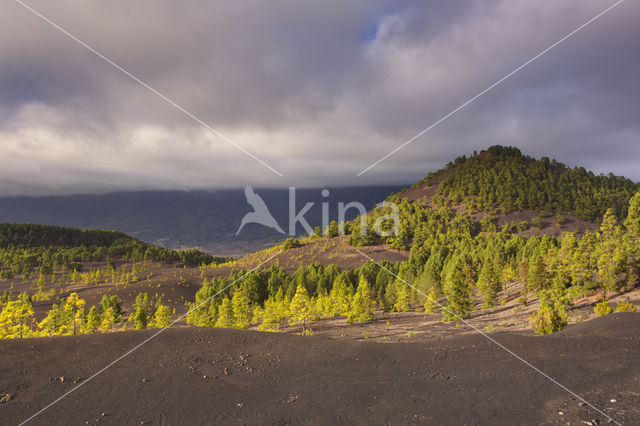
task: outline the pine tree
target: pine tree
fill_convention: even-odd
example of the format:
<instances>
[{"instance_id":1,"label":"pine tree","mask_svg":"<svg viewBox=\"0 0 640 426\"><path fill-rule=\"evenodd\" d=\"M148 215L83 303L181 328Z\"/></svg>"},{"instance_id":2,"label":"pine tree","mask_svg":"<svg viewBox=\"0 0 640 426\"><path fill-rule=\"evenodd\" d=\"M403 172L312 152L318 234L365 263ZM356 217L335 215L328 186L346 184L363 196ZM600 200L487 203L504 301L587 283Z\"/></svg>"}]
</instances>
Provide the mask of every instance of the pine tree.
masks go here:
<instances>
[{"instance_id":1,"label":"pine tree","mask_svg":"<svg viewBox=\"0 0 640 426\"><path fill-rule=\"evenodd\" d=\"M87 331L91 333L95 333L98 329L101 323L101 319L95 306L92 306L89 311L87 315L86 323L85 327Z\"/></svg>"},{"instance_id":2,"label":"pine tree","mask_svg":"<svg viewBox=\"0 0 640 426\"><path fill-rule=\"evenodd\" d=\"M239 287L234 293L231 303L234 317L235 321L234 328L244 329L248 328L251 323L251 314L252 314L249 300L243 291Z\"/></svg>"},{"instance_id":3,"label":"pine tree","mask_svg":"<svg viewBox=\"0 0 640 426\"><path fill-rule=\"evenodd\" d=\"M15 301L9 301L4 307L0 313L0 339L13 338L19 338L30 337L34 335L32 327L34 316L33 308L30 302L24 298L20 298Z\"/></svg>"},{"instance_id":4,"label":"pine tree","mask_svg":"<svg viewBox=\"0 0 640 426\"><path fill-rule=\"evenodd\" d=\"M110 307L113 308L113 312L115 316L114 322L116 322L120 319L121 311L121 306L122 302L116 295L108 296L106 294L102 296L100 303L100 312L103 313L107 311Z\"/></svg>"},{"instance_id":5,"label":"pine tree","mask_svg":"<svg viewBox=\"0 0 640 426\"><path fill-rule=\"evenodd\" d=\"M132 307L137 310L138 308L142 309L147 317L150 317L152 310L152 306L147 292L139 293L136 297L135 301Z\"/></svg>"},{"instance_id":6,"label":"pine tree","mask_svg":"<svg viewBox=\"0 0 640 426\"><path fill-rule=\"evenodd\" d=\"M51 336L55 335L66 334L67 324L66 326L65 314L60 306L53 304L51 309L48 312L46 317L38 324L39 334L42 336Z\"/></svg>"},{"instance_id":7,"label":"pine tree","mask_svg":"<svg viewBox=\"0 0 640 426\"><path fill-rule=\"evenodd\" d=\"M262 318L262 322L258 328L258 330L263 331L277 332L280 331L280 318L278 313L279 307L278 308L279 302L273 299L269 299L265 302L265 306Z\"/></svg>"},{"instance_id":8,"label":"pine tree","mask_svg":"<svg viewBox=\"0 0 640 426\"><path fill-rule=\"evenodd\" d=\"M222 328L232 328L235 323L234 315L230 300L226 295L222 301L218 308L218 317L215 324L215 327Z\"/></svg>"},{"instance_id":9,"label":"pine tree","mask_svg":"<svg viewBox=\"0 0 640 426\"><path fill-rule=\"evenodd\" d=\"M155 312L149 324L149 328L168 328L171 324L171 311L169 307L161 303L157 307Z\"/></svg>"},{"instance_id":10,"label":"pine tree","mask_svg":"<svg viewBox=\"0 0 640 426\"><path fill-rule=\"evenodd\" d=\"M543 257L541 255L537 255L532 258L530 264L528 276L528 289L534 291L539 291L548 287L548 275Z\"/></svg>"},{"instance_id":11,"label":"pine tree","mask_svg":"<svg viewBox=\"0 0 640 426\"><path fill-rule=\"evenodd\" d=\"M563 303L559 299L551 300L549 293L543 290L540 294L540 305L538 311L533 313L530 317L530 322L534 331L538 334L550 334L560 330L567 325L567 315Z\"/></svg>"},{"instance_id":12,"label":"pine tree","mask_svg":"<svg viewBox=\"0 0 640 426\"><path fill-rule=\"evenodd\" d=\"M104 310L102 317L102 321L100 325L100 330L103 332L109 332L112 330L113 326L117 321L117 315L114 306L109 306L105 312Z\"/></svg>"},{"instance_id":13,"label":"pine tree","mask_svg":"<svg viewBox=\"0 0 640 426\"><path fill-rule=\"evenodd\" d=\"M339 275L336 279L329 295L331 300L330 304L332 308L330 314L333 316L347 315L349 313L350 309L351 292L349 288L346 284L343 276Z\"/></svg>"},{"instance_id":14,"label":"pine tree","mask_svg":"<svg viewBox=\"0 0 640 426\"><path fill-rule=\"evenodd\" d=\"M253 310L252 317L252 323L253 325L257 325L262 321L264 313L264 310L259 306L255 306Z\"/></svg>"},{"instance_id":15,"label":"pine tree","mask_svg":"<svg viewBox=\"0 0 640 426\"><path fill-rule=\"evenodd\" d=\"M74 335L83 333L85 306L86 302L79 297L77 293L73 292L67 298L63 307L63 312L64 310L66 320L69 325L68 329Z\"/></svg>"},{"instance_id":16,"label":"pine tree","mask_svg":"<svg viewBox=\"0 0 640 426\"><path fill-rule=\"evenodd\" d=\"M471 291L469 287L468 280L463 271L462 259L457 259L452 269L447 275L444 288L445 295L448 303L445 310L443 308L443 321L457 321L462 318L466 318L473 307L471 296Z\"/></svg>"},{"instance_id":17,"label":"pine tree","mask_svg":"<svg viewBox=\"0 0 640 426\"><path fill-rule=\"evenodd\" d=\"M410 301L410 296L408 288L406 284L399 282L397 282L393 285L396 289L396 296L397 294L396 302L393 306L396 312L407 312L411 310Z\"/></svg>"},{"instance_id":18,"label":"pine tree","mask_svg":"<svg viewBox=\"0 0 640 426\"><path fill-rule=\"evenodd\" d=\"M356 321L371 321L376 320L374 313L375 304L368 280L362 275L361 275L357 290L353 298L350 311L347 318L347 323L351 324Z\"/></svg>"},{"instance_id":19,"label":"pine tree","mask_svg":"<svg viewBox=\"0 0 640 426\"><path fill-rule=\"evenodd\" d=\"M479 291L482 296L483 304L483 308L490 308L496 305L497 295L501 288L500 280L495 270L492 259L487 258L483 264L478 280L477 286Z\"/></svg>"},{"instance_id":20,"label":"pine tree","mask_svg":"<svg viewBox=\"0 0 640 426\"><path fill-rule=\"evenodd\" d=\"M306 325L306 321L311 318L311 310L312 306L306 290L303 285L299 284L297 287L296 292L290 303L289 310L289 324L293 326L298 325L302 325L302 335L307 335Z\"/></svg>"},{"instance_id":21,"label":"pine tree","mask_svg":"<svg viewBox=\"0 0 640 426\"><path fill-rule=\"evenodd\" d=\"M630 237L636 241L640 239L640 190L630 199L627 218L624 224Z\"/></svg>"},{"instance_id":22,"label":"pine tree","mask_svg":"<svg viewBox=\"0 0 640 426\"><path fill-rule=\"evenodd\" d=\"M620 232L618 221L613 210L614 209L609 208L606 212L603 218L600 230L603 238L605 239L612 239L619 236Z\"/></svg>"},{"instance_id":23,"label":"pine tree","mask_svg":"<svg viewBox=\"0 0 640 426\"><path fill-rule=\"evenodd\" d=\"M134 330L142 330L147 328L147 322L148 318L146 313L144 309L141 306L137 307L135 313L133 317L134 325Z\"/></svg>"},{"instance_id":24,"label":"pine tree","mask_svg":"<svg viewBox=\"0 0 640 426\"><path fill-rule=\"evenodd\" d=\"M424 304L424 309L425 313L432 313L436 312L439 307L437 303L437 297L436 292L434 287L432 287L428 295Z\"/></svg>"}]
</instances>

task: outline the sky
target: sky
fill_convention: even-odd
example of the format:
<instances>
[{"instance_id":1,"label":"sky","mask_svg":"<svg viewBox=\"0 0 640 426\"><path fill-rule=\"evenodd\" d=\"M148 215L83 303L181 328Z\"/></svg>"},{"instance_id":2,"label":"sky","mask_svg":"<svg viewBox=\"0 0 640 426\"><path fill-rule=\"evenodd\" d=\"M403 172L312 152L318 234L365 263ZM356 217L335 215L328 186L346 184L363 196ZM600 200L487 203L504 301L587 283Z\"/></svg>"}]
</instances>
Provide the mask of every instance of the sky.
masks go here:
<instances>
[{"instance_id":1,"label":"sky","mask_svg":"<svg viewBox=\"0 0 640 426\"><path fill-rule=\"evenodd\" d=\"M20 4L7 0L0 7L0 195L66 194L148 189L207 189L244 187L312 187L412 183L456 157L497 144L517 146L530 157L549 156L569 165L640 179L640 1L625 1L359 177L360 172L613 4L602 0L508 1L437 0L216 1L170 0L111 1L23 0L26 4L145 83L145 87Z\"/></svg>"}]
</instances>

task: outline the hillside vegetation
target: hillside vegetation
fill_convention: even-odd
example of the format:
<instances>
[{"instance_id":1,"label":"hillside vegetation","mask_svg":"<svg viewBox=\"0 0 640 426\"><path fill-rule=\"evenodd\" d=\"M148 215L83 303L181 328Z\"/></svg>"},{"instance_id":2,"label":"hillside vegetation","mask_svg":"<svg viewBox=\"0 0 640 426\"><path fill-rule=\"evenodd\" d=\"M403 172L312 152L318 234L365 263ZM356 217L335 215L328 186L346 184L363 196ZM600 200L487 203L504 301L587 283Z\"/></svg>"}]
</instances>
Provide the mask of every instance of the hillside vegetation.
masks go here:
<instances>
[{"instance_id":1,"label":"hillside vegetation","mask_svg":"<svg viewBox=\"0 0 640 426\"><path fill-rule=\"evenodd\" d=\"M222 260L196 250L176 251L144 243L117 231L105 230L84 230L62 227L22 223L17 224L0 224L0 278L9 279L20 276L28 278L35 273L48 276L59 270L81 270L85 262L126 260L131 262L156 261L178 262L188 266L196 266L204 263L208 264Z\"/></svg>"},{"instance_id":2,"label":"hillside vegetation","mask_svg":"<svg viewBox=\"0 0 640 426\"><path fill-rule=\"evenodd\" d=\"M349 242L356 247L385 244L392 249L406 252L407 260L399 262L368 262L358 268L347 270L310 262L291 274L272 261L256 271L228 270L241 263L248 269L250 262L211 263L202 267L203 284L189 307L188 323L199 326L244 328L255 327L260 330L279 331L285 321L305 334L311 333L310 324L321 318L343 317L348 324L377 320L379 311L440 313L443 321L461 321L478 309L489 310L506 303L498 296L516 283L521 289L517 305L524 307L535 301L539 309L530 317L532 329L542 334L558 331L567 324L569 312L576 301L595 295L600 299L598 315L614 311L607 300L637 288L640 272L640 192L631 195L638 185L623 178L599 176L568 169L556 162L525 158L514 148L493 147L487 152L458 160L444 171L429 177L422 184L441 182L436 208L395 195L389 198L399 206L400 220L396 232L384 237L376 236L373 228L377 219L390 212L390 207L376 208L368 216L364 236L360 231L361 218L344 225L351 234ZM566 232L558 236L544 234L524 236L518 232L525 227L544 227L544 223L533 220L529 223L508 223L499 228L490 214L477 223L467 211L453 208L454 201L479 205L478 200L487 200L483 208L510 209L510 205L568 211L581 209L597 218L605 207L597 231L587 230L581 234ZM61 316L67 322L50 328L49 323L33 324L28 294L14 299L13 312L27 312L21 318L20 335L95 332L110 303L90 314L76 295L60 301L67 307L49 316L52 322ZM167 313L160 300L151 301L147 295L140 294L129 317L118 320L137 329L167 323ZM261 252L257 259L265 260L280 252L292 256L313 240L291 241ZM336 235L338 224L332 223L327 230L318 230L312 239L344 238ZM620 311L636 309L631 303L619 303L616 308ZM381 226L391 231L396 224L387 218ZM559 213L555 219L562 228L562 219ZM137 252L135 260L144 259L142 252ZM495 204L508 199L509 206ZM533 188L534 199L527 194Z\"/></svg>"},{"instance_id":3,"label":"hillside vegetation","mask_svg":"<svg viewBox=\"0 0 640 426\"><path fill-rule=\"evenodd\" d=\"M527 209L553 211L575 212L579 218L591 221L600 219L610 207L618 217L625 217L629 200L639 188L638 184L626 178L613 175L597 175L581 167L569 168L563 164L545 157L538 160L523 155L518 148L511 147L493 146L487 150L469 157L463 156L457 158L443 169L428 176L417 185L428 185L439 183L437 200L442 203L448 200L453 203L463 203L473 210L487 211L497 209L507 212Z\"/></svg>"}]
</instances>

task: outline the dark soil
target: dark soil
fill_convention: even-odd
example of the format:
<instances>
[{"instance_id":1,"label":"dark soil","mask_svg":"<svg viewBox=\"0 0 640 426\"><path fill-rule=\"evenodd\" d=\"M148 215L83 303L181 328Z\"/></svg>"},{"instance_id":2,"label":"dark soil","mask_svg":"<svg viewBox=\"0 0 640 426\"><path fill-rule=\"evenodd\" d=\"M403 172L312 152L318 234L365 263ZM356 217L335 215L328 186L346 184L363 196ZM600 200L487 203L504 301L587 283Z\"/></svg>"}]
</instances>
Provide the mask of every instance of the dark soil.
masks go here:
<instances>
[{"instance_id":1,"label":"dark soil","mask_svg":"<svg viewBox=\"0 0 640 426\"><path fill-rule=\"evenodd\" d=\"M459 334L449 338L392 343L331 339L326 336L302 336L221 329L175 328L166 331L88 382L87 378L158 331L151 331L0 341L0 424L19 424L80 383L81 387L33 419L30 424L209 424L396 424L419 423L454 424L604 424L608 419L479 334ZM512 332L492 333L492 337L621 423L637 424L640 412L640 313L615 314L574 325L554 335L544 337Z\"/></svg>"}]
</instances>

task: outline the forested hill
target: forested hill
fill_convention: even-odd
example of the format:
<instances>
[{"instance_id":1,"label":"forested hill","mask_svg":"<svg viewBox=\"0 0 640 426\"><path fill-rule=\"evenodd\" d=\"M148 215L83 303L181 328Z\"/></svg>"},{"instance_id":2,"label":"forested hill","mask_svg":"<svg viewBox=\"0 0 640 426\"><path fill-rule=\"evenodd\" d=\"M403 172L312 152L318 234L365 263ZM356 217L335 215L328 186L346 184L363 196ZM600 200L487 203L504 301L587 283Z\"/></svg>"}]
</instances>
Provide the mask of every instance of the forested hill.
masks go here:
<instances>
[{"instance_id":1,"label":"forested hill","mask_svg":"<svg viewBox=\"0 0 640 426\"><path fill-rule=\"evenodd\" d=\"M99 246L108 247L113 245L117 242L125 243L129 242L140 243L123 233L111 230L85 230L61 227L57 226L46 226L27 223L11 224L0 223L0 247L6 248L10 246L35 247L49 247L60 246L69 247L92 246Z\"/></svg>"},{"instance_id":2,"label":"forested hill","mask_svg":"<svg viewBox=\"0 0 640 426\"><path fill-rule=\"evenodd\" d=\"M217 258L197 250L176 251L148 244L116 231L106 230L84 230L71 228L25 223L9 224L0 222L0 279L5 279L22 274L28 276L37 268L49 274L60 268L81 270L84 262L124 260L133 262L146 261L156 261L176 262L189 266L215 263L227 260L223 258Z\"/></svg>"},{"instance_id":3,"label":"forested hill","mask_svg":"<svg viewBox=\"0 0 640 426\"><path fill-rule=\"evenodd\" d=\"M493 146L487 150L472 155L459 157L442 169L429 175L411 188L416 188L439 185L433 201L440 205L448 199L453 205L462 203L471 211L491 211L498 210L503 213L527 209L552 212L572 212L580 219L597 222L609 208L613 209L617 217L625 217L630 199L640 187L638 184L626 178L613 175L597 175L580 167L570 168L560 162L544 157L539 160L523 155L519 149L512 147Z\"/></svg>"}]
</instances>

